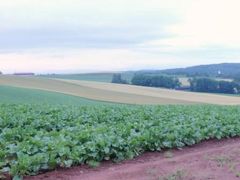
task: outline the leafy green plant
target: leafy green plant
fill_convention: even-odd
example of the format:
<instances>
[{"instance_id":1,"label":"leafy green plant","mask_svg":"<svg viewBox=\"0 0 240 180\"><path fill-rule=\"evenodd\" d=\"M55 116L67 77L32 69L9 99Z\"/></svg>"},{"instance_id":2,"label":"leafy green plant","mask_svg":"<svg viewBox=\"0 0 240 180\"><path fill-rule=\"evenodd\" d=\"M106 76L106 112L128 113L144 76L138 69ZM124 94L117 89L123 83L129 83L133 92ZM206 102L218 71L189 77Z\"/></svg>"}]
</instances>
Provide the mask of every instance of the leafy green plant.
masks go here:
<instances>
[{"instance_id":1,"label":"leafy green plant","mask_svg":"<svg viewBox=\"0 0 240 180\"><path fill-rule=\"evenodd\" d=\"M1 173L8 174L16 178L26 175L33 175L59 167L64 167L68 168L75 165L84 164L88 164L95 167L103 160L111 160L117 162L126 159L130 159L137 156L146 151L161 151L162 149L177 148L181 148L185 146L192 145L204 140L214 138L218 139L239 136L240 134L240 106L221 106L205 105L185 106L181 105L161 106L104 105L97 104L93 105L70 106L40 105L0 104L0 169Z\"/></svg>"}]
</instances>

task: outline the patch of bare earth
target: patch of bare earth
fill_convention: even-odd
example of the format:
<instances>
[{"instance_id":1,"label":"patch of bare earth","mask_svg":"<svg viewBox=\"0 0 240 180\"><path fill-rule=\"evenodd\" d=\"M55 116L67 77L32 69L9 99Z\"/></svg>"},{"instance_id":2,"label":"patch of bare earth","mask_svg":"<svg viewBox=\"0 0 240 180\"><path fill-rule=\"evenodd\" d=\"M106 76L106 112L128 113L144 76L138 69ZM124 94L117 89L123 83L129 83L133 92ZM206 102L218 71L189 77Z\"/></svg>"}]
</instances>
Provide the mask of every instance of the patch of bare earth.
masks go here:
<instances>
[{"instance_id":1,"label":"patch of bare earth","mask_svg":"<svg viewBox=\"0 0 240 180\"><path fill-rule=\"evenodd\" d=\"M207 141L191 147L187 147L182 150L176 150L161 152L150 152L143 154L143 155L132 160L128 160L117 164L110 162L103 162L99 167L94 169L86 166L80 166L67 169L60 169L40 175L33 177L26 177L27 180L105 180L212 180L236 180L240 179L240 138L234 138L232 139L227 139L219 141L213 140Z\"/></svg>"}]
</instances>

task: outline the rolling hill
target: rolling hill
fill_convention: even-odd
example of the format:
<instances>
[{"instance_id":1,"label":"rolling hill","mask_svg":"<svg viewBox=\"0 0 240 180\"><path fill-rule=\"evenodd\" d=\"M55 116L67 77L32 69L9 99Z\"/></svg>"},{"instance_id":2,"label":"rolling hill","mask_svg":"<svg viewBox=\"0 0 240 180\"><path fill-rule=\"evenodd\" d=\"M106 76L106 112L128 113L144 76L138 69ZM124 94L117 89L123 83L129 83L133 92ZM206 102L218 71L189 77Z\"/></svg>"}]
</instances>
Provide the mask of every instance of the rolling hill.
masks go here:
<instances>
[{"instance_id":1,"label":"rolling hill","mask_svg":"<svg viewBox=\"0 0 240 180\"><path fill-rule=\"evenodd\" d=\"M127 85L107 83L84 81L75 80L57 79L53 79L34 77L3 76L0 76L0 85L17 87L42 90L54 92L71 95L94 100L110 102L118 103L135 104L208 104L231 105L236 105L240 104L240 98L236 97L220 95L201 93L196 93L156 88L143 87L139 86Z\"/></svg>"},{"instance_id":2,"label":"rolling hill","mask_svg":"<svg viewBox=\"0 0 240 180\"><path fill-rule=\"evenodd\" d=\"M160 70L150 70L128 71L118 72L96 73L74 74L54 74L42 75L39 77L50 78L66 79L77 80L89 81L104 82L111 82L114 73L121 73L122 77L122 79L126 80L127 82L131 82L131 80L135 73L159 74L165 74L178 76L180 81L183 85L183 86L187 86L190 84L186 81L189 79L185 76L193 77L191 76L207 76L213 78L217 78L217 80L225 80L230 81L233 79L239 79L240 77L240 63L224 63L220 64L216 64L202 65L183 68L168 69Z\"/></svg>"},{"instance_id":3,"label":"rolling hill","mask_svg":"<svg viewBox=\"0 0 240 180\"><path fill-rule=\"evenodd\" d=\"M235 78L239 76L240 74L240 63L224 63L220 64L217 64L203 65L188 67L184 68L180 68L163 70L159 71L160 72L168 74L193 76L208 76L212 77L231 78ZM155 71L150 71L153 72Z\"/></svg>"}]
</instances>

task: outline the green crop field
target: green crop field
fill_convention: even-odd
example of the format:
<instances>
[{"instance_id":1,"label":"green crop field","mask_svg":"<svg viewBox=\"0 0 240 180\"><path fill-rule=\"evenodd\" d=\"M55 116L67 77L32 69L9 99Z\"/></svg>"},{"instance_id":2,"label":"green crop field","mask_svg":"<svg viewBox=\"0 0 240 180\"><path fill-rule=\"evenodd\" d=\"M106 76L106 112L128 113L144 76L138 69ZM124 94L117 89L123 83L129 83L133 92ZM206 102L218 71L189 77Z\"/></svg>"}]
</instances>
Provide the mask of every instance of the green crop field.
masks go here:
<instances>
[{"instance_id":1,"label":"green crop field","mask_svg":"<svg viewBox=\"0 0 240 180\"><path fill-rule=\"evenodd\" d=\"M116 105L102 105L98 104L94 105L68 106L46 105L22 105L0 104L0 168L2 177L8 174L18 179L25 175L34 175L48 170L52 170L58 167L69 167L81 164L88 164L91 166L97 166L100 161L107 160L119 161L135 157L146 151L160 151L161 149L178 147L181 148L187 145L192 145L206 139L215 138L220 139L226 137L240 136L240 106L195 105L142 106Z\"/></svg>"},{"instance_id":2,"label":"green crop field","mask_svg":"<svg viewBox=\"0 0 240 180\"><path fill-rule=\"evenodd\" d=\"M94 100L114 103L137 104L151 104L149 105L158 104L200 104L204 103L224 105L240 105L240 97L235 97L203 93L198 93L179 91L160 88L153 88L137 86L129 85L116 84L112 83L107 83L87 81L72 80L60 79L52 79L36 77L30 77L8 76L0 76L0 85L5 86L18 87L23 88L34 89L59 93L75 96L82 98L90 99ZM18 91L12 95L17 94L19 97Z\"/></svg>"},{"instance_id":3,"label":"green crop field","mask_svg":"<svg viewBox=\"0 0 240 180\"><path fill-rule=\"evenodd\" d=\"M60 104L65 105L78 105L93 104L104 103L99 101L90 100L83 98L69 95L65 95L61 93L50 92L46 91L30 89L13 87L7 86L0 86L0 103L5 103L26 104L31 104L29 103L38 104L49 104L56 105Z\"/></svg>"},{"instance_id":4,"label":"green crop field","mask_svg":"<svg viewBox=\"0 0 240 180\"><path fill-rule=\"evenodd\" d=\"M67 79L76 80L92 81L101 82L111 82L114 73L89 73L85 74L57 74L47 75L43 75L40 77L51 78ZM134 72L126 72L122 73L122 78L130 82L134 74Z\"/></svg>"}]
</instances>

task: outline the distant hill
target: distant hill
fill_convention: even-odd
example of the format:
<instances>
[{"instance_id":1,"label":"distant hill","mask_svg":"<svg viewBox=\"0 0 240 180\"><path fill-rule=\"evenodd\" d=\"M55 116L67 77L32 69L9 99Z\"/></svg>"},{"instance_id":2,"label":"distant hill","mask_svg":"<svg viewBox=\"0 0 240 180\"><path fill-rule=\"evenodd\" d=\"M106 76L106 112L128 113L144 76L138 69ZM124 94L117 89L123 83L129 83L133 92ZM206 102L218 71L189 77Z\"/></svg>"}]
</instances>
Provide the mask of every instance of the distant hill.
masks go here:
<instances>
[{"instance_id":1,"label":"distant hill","mask_svg":"<svg viewBox=\"0 0 240 180\"><path fill-rule=\"evenodd\" d=\"M236 78L240 76L240 63L223 63L221 64L217 64L203 65L195 66L184 68L169 69L158 71L159 72L165 73L168 74L192 76L209 76L213 77L232 78Z\"/></svg>"},{"instance_id":2,"label":"distant hill","mask_svg":"<svg viewBox=\"0 0 240 180\"><path fill-rule=\"evenodd\" d=\"M195 66L184 68L169 69L161 70L154 70L148 69L150 70L129 71L118 72L98 73L74 74L57 74L41 75L42 77L51 78L69 79L78 80L92 81L103 82L111 82L114 73L121 73L122 77L122 79L127 80L129 83L136 72L137 73L158 74L181 75L193 77L191 76L203 76L223 78L232 79L240 79L240 63L225 63L221 64L217 64L203 65Z\"/></svg>"}]
</instances>

